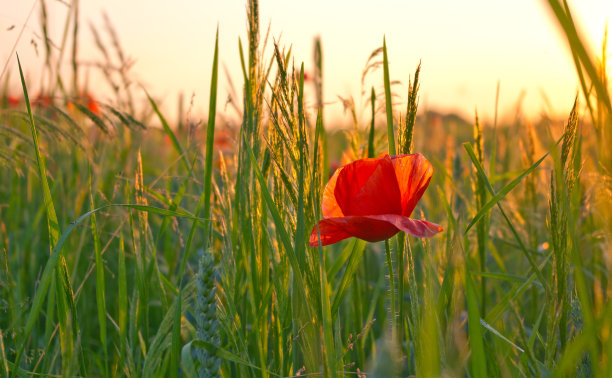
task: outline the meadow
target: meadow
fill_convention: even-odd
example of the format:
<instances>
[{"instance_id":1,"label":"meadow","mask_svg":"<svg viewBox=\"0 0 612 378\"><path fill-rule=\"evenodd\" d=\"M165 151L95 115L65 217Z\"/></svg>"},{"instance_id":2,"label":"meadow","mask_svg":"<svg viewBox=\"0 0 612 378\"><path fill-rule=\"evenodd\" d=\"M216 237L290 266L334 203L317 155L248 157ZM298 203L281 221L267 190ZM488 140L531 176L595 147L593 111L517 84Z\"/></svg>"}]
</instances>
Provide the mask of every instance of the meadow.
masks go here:
<instances>
[{"instance_id":1,"label":"meadow","mask_svg":"<svg viewBox=\"0 0 612 378\"><path fill-rule=\"evenodd\" d=\"M59 51L40 45L47 57L45 90L34 94L22 71L9 73L20 80L22 93L9 93L8 75L0 95L0 371L2 376L263 377L321 376L389 377L612 376L612 279L612 114L604 46L600 58L583 41L565 2L547 1L572 54L582 89L562 119L545 113L537 120L525 119L518 106L514 121L479 122L477 113L470 121L419 110L420 66L414 68L407 95L396 93L386 51L396 46L375 46L363 72L380 84L366 90L369 100L364 107L347 98L344 106L352 127L343 131L323 123L324 50L315 39L314 71L306 74L287 46L277 45L259 24L258 0L249 0L247 38L238 44L243 71L228 108L236 117L220 115L218 46L211 52L210 99L207 122L197 123L182 106L177 121L168 120L155 98L133 84L119 38L111 29L93 32L104 61L98 69L114 90L114 97L104 102L84 89L77 62L79 17L68 18ZM416 173L404 181L399 176L356 172L353 183L346 172L370 164L389 170L406 154L420 154L418 168L432 173L415 189L406 190ZM380 223L354 223L347 206L356 206L355 215L379 215L398 184L403 218L393 218L401 228ZM338 193L369 187L367 194L352 193L353 205ZM408 217L436 223L441 229L410 221ZM72 58L68 69L58 69L63 56Z\"/></svg>"}]
</instances>

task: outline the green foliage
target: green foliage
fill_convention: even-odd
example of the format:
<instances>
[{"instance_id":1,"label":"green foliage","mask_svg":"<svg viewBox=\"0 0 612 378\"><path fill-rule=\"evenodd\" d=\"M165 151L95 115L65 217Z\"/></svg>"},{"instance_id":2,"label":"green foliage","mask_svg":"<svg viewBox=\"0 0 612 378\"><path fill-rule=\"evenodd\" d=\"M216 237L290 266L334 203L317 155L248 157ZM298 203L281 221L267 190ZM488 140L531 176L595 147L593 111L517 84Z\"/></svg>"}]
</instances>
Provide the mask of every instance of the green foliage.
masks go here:
<instances>
[{"instance_id":1,"label":"green foliage","mask_svg":"<svg viewBox=\"0 0 612 378\"><path fill-rule=\"evenodd\" d=\"M248 1L248 43L239 42L244 92L231 103L243 105L237 120L217 116L219 46L214 47L208 119L204 127L173 127L152 95L145 94L143 114L137 115L127 73L110 71L114 57L126 63L116 35L106 20L113 46L107 47L93 28L103 62L101 72L117 96L94 111L79 100L77 51L78 2L72 2L61 51L71 45L73 88L66 90L64 77L52 76L45 88L53 100L50 106L29 99L27 81L21 76L25 100L20 108L9 108L5 92L0 96L0 376L53 375L104 376L221 376L225 377L350 376L365 374L375 376L608 376L612 371L610 248L610 217L609 102L604 59L598 67L577 33L567 5L550 0L550 6L569 40L585 99L583 109L576 103L564 123L549 117L531 123L475 120L473 125L458 118L419 110L420 63L410 81L404 116L392 112L399 100L389 70L386 40L367 60L364 76L380 68L376 91L372 87L362 113L353 100L345 100L354 126L350 132L337 132L323 122L323 50L320 38L315 41L314 93L291 50L260 35L258 1ZM310 247L307 239L320 218L323 189L346 145L350 158L373 157L381 153L424 153L435 167L431 183L412 216L440 223L445 231L426 241L400 235L382 244L350 239L327 247ZM44 70L58 74L59 57L48 47Z\"/></svg>"}]
</instances>

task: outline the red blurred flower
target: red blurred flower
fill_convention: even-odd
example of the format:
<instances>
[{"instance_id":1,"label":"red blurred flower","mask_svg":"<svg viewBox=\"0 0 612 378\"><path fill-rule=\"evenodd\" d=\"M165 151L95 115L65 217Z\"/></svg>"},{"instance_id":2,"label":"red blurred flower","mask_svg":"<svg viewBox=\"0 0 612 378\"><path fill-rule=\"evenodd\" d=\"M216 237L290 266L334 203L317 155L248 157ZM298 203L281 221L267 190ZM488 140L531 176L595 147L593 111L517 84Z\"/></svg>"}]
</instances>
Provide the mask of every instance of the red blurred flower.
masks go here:
<instances>
[{"instance_id":1,"label":"red blurred flower","mask_svg":"<svg viewBox=\"0 0 612 378\"><path fill-rule=\"evenodd\" d=\"M349 237L355 237L372 242L380 241L391 237L401 231L417 237L430 237L443 230L441 226L427 221L409 218L415 207L429 184L433 170L432 166L421 154L401 155L391 157L386 154L379 158L369 158L357 160L338 169L327 184L324 190L322 204L323 219L318 224L322 245L329 245ZM310 246L317 246L319 242L316 224L310 236Z\"/></svg>"},{"instance_id":2,"label":"red blurred flower","mask_svg":"<svg viewBox=\"0 0 612 378\"><path fill-rule=\"evenodd\" d=\"M53 98L50 96L46 95L42 93L39 93L34 99L34 101L32 101L32 105L44 108L52 107L51 106L53 103Z\"/></svg>"},{"instance_id":3,"label":"red blurred flower","mask_svg":"<svg viewBox=\"0 0 612 378\"><path fill-rule=\"evenodd\" d=\"M13 95L8 95L7 98L7 103L9 107L16 107L20 106L21 100L21 98L17 96Z\"/></svg>"},{"instance_id":4,"label":"red blurred flower","mask_svg":"<svg viewBox=\"0 0 612 378\"><path fill-rule=\"evenodd\" d=\"M84 96L85 101L89 110L93 113L100 116L100 112L98 104L91 94L87 93Z\"/></svg>"}]
</instances>

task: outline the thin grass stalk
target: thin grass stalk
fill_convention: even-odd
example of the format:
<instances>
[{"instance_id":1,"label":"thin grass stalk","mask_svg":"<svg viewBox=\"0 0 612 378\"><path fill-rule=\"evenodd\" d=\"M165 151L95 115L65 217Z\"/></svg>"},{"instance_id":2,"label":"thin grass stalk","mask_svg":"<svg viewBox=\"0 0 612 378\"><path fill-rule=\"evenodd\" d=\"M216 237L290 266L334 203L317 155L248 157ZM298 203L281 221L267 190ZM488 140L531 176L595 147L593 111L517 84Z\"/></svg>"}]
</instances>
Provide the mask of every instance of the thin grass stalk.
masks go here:
<instances>
[{"instance_id":1,"label":"thin grass stalk","mask_svg":"<svg viewBox=\"0 0 612 378\"><path fill-rule=\"evenodd\" d=\"M321 144L322 156L321 163L322 169L321 173L322 177L328 177L329 175L328 137L323 123L324 117L323 118L324 109L323 86L323 55L321 37L315 37L314 60L315 73L314 78L317 107L321 112L321 125L323 132L319 134Z\"/></svg>"},{"instance_id":2,"label":"thin grass stalk","mask_svg":"<svg viewBox=\"0 0 612 378\"><path fill-rule=\"evenodd\" d=\"M390 294L389 292L390 310L390 321L392 332L393 341L395 340L397 333L397 325L396 300L395 280L394 276L393 267L391 245L391 243L388 238L385 242L385 246L386 262L388 267L389 279L389 286Z\"/></svg>"},{"instance_id":3,"label":"thin grass stalk","mask_svg":"<svg viewBox=\"0 0 612 378\"><path fill-rule=\"evenodd\" d=\"M386 40L383 37L383 74L385 94L386 113L387 121L388 150L390 155L396 155L393 120L392 103L390 84L389 66L387 54Z\"/></svg>"},{"instance_id":4,"label":"thin grass stalk","mask_svg":"<svg viewBox=\"0 0 612 378\"><path fill-rule=\"evenodd\" d=\"M500 81L498 80L496 88L494 115L493 129L491 139L490 159L489 164L489 177L495 177L497 157L497 137L498 115L499 106L500 86Z\"/></svg>"},{"instance_id":5,"label":"thin grass stalk","mask_svg":"<svg viewBox=\"0 0 612 378\"><path fill-rule=\"evenodd\" d=\"M103 366L103 375L108 378L109 374L107 340L106 317L105 283L104 272L104 262L102 258L96 218L95 214L92 214L90 220L91 220L92 234L94 249L96 269L96 302L97 302L99 333L100 341L102 345L104 359ZM90 168L89 177L89 193L91 210L95 209L91 179L91 170Z\"/></svg>"},{"instance_id":6,"label":"thin grass stalk","mask_svg":"<svg viewBox=\"0 0 612 378\"><path fill-rule=\"evenodd\" d=\"M75 7L75 3L71 2L68 9L67 16L65 20L65 24L63 30L56 63L52 85L50 88L50 93L55 93L56 89L55 86L58 85L61 90L64 91L64 87L62 81L62 77L60 73L61 67L62 62L63 64L63 55L66 50L66 46L68 41L68 35L70 30L72 17L76 17L73 7Z\"/></svg>"},{"instance_id":7,"label":"thin grass stalk","mask_svg":"<svg viewBox=\"0 0 612 378\"><path fill-rule=\"evenodd\" d=\"M128 330L130 344L128 349L132 355L134 352L136 343L138 340L138 330L142 324L142 313L145 311L136 311L141 303L140 295L143 295L145 289L144 278L144 273L142 269L140 247L138 244L136 236L136 224L133 213L129 210L128 214L129 234L132 250L134 254L134 265L136 286L135 284L132 295L132 305L130 309L128 319L130 320ZM135 191L128 182L125 187L126 199L128 203L132 201L132 195ZM136 355L131 357L135 358L136 373L140 373L140 354L136 352ZM135 186L140 185L136 179Z\"/></svg>"},{"instance_id":8,"label":"thin grass stalk","mask_svg":"<svg viewBox=\"0 0 612 378\"><path fill-rule=\"evenodd\" d=\"M119 358L117 366L123 366L127 347L127 332L128 330L127 326L128 308L127 285L127 274L125 254L125 247L123 233L120 231L119 242L118 265L118 302L117 311L118 309L117 321L119 329Z\"/></svg>"},{"instance_id":9,"label":"thin grass stalk","mask_svg":"<svg viewBox=\"0 0 612 378\"><path fill-rule=\"evenodd\" d=\"M48 78L49 82L47 86L41 85L41 89L46 87L48 91L53 86L53 82L55 78L52 71L52 55L51 40L48 32L49 28L49 19L47 9L47 5L45 0L40 0L40 19L43 42L45 50L45 67L47 70ZM41 76L41 82L44 76L45 75Z\"/></svg>"},{"instance_id":10,"label":"thin grass stalk","mask_svg":"<svg viewBox=\"0 0 612 378\"><path fill-rule=\"evenodd\" d=\"M480 311L478 307L478 300L474 286L472 282L472 277L468 255L464 256L465 261L464 278L464 282L466 293L468 320L468 331L471 354L470 358L471 372L473 377L487 377L487 359L484 347L484 342L480 322Z\"/></svg>"},{"instance_id":11,"label":"thin grass stalk","mask_svg":"<svg viewBox=\"0 0 612 378\"><path fill-rule=\"evenodd\" d=\"M78 84L78 75L79 69L77 61L78 49L79 18L79 0L72 0L72 10L74 14L73 18L72 39L71 59L72 79L72 94L77 96L79 87Z\"/></svg>"},{"instance_id":12,"label":"thin grass stalk","mask_svg":"<svg viewBox=\"0 0 612 378\"><path fill-rule=\"evenodd\" d=\"M9 376L9 367L7 364L6 354L5 349L4 342L4 338L2 330L0 328L0 371L2 372L2 376L6 378Z\"/></svg>"},{"instance_id":13,"label":"thin grass stalk","mask_svg":"<svg viewBox=\"0 0 612 378\"><path fill-rule=\"evenodd\" d=\"M376 107L375 109L376 103L376 96L375 91L373 86L371 89L370 104L371 102L371 115L372 113L368 141L368 148L367 157L371 158L375 158L374 140L375 134L375 123Z\"/></svg>"}]
</instances>

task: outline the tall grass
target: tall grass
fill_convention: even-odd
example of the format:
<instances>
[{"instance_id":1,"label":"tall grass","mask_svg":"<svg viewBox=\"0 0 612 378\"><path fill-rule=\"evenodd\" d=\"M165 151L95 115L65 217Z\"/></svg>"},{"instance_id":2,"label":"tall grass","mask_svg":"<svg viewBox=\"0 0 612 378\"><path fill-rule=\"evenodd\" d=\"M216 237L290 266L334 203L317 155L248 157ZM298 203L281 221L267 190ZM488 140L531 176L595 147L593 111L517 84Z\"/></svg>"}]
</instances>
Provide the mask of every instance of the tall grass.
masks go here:
<instances>
[{"instance_id":1,"label":"tall grass","mask_svg":"<svg viewBox=\"0 0 612 378\"><path fill-rule=\"evenodd\" d=\"M426 84L427 67L419 64L409 81L406 104L398 103L386 41L367 60L363 75L375 82L365 103L367 120L360 120L354 100L345 100L354 128L342 133L324 122L323 77L324 50L320 39L315 40L314 81L308 81L304 63L260 28L258 1L247 2L247 37L238 41L243 83L241 97L231 99L241 114L236 120L217 118L218 61L233 49L215 45L207 126L173 127L154 97L143 91L147 101L138 105L120 41L106 17L107 47L96 27L91 29L101 55L99 72L113 88L113 97L92 111L80 97L77 35L80 31L77 1L71 2L60 50L69 49L72 85L68 90L61 75L62 54L46 48L44 88L52 103L28 97L30 86L21 73L23 98L18 106L10 105L5 88L0 113L0 299L0 371L2 376L179 376L268 377L305 375L322 376L609 376L612 372L610 249L611 184L608 142L612 131L605 58L598 63L582 39L566 3L548 2L570 45L583 92L563 121L548 117L528 122L519 118L512 124L456 121L430 112L418 112L419 87ZM429 240L400 235L379 244L350 239L328 246L308 247L308 236L321 217L322 192L337 159L421 152L434 164L434 177L413 216L443 224L444 232ZM114 71L111 56L117 56L122 69ZM42 17L43 35L50 19Z\"/></svg>"}]
</instances>

